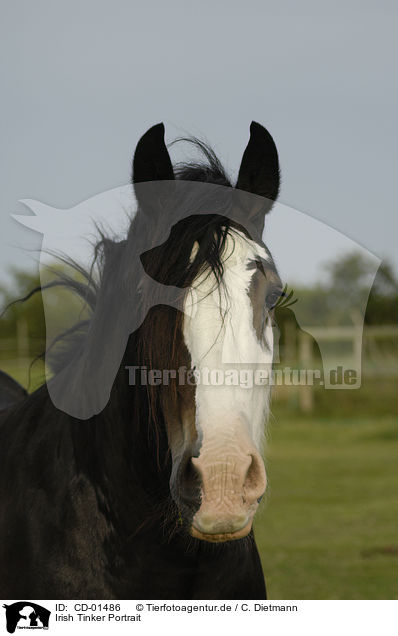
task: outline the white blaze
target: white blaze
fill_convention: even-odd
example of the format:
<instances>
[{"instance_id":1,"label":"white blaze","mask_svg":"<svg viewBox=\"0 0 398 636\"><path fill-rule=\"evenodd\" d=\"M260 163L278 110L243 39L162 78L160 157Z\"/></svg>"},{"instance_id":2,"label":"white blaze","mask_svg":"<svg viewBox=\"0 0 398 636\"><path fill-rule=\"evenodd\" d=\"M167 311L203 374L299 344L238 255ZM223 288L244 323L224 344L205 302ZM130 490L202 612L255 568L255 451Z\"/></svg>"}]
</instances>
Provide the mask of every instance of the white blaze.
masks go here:
<instances>
[{"instance_id":1,"label":"white blaze","mask_svg":"<svg viewBox=\"0 0 398 636\"><path fill-rule=\"evenodd\" d=\"M256 270L248 268L249 263L257 258L269 261L269 256L263 248L236 231L227 238L223 260L224 270L222 285L218 286L215 276L208 270L198 276L186 298L184 309L184 339L191 356L192 363L201 377L196 389L196 426L200 441L216 441L220 434L231 436L236 426L244 428L258 450L260 450L268 413L269 387L265 385L255 385L251 388L244 388L245 380L237 385L214 385L211 380L219 370L218 378L238 376L242 379L249 375L254 379L254 371L261 368L270 372L272 363L272 328L268 320L265 333L267 346L263 346L258 340L253 325L253 308L248 294L252 277ZM208 385L203 383L202 378L211 378Z\"/></svg>"}]
</instances>

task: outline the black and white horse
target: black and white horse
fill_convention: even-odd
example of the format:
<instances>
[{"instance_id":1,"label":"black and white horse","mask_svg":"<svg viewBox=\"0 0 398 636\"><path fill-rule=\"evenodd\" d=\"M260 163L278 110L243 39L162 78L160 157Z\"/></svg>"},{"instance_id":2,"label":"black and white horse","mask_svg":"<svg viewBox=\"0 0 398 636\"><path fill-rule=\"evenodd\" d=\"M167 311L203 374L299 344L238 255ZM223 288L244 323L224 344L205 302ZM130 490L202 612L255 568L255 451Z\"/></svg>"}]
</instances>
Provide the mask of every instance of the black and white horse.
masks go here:
<instances>
[{"instance_id":1,"label":"black and white horse","mask_svg":"<svg viewBox=\"0 0 398 636\"><path fill-rule=\"evenodd\" d=\"M62 280L81 295L91 308L91 319L82 321L61 338L62 354L54 359L54 377L30 396L4 376L0 376L0 595L4 598L83 598L92 599L163 598L224 599L266 597L264 579L251 525L267 482L261 453L269 400L269 388L263 383L247 386L233 380L244 362L272 365L272 311L283 290L272 258L262 239L264 217L279 193L278 155L272 138L262 126L254 122L234 189L213 151L199 141L193 141L205 155L205 162L173 167L165 145L163 124L155 125L139 140L134 157L132 176L139 208L125 240L117 242L104 237L96 249L102 260L99 281L87 274L85 283ZM140 228L155 237L139 258L147 278L177 293L170 304L150 297L152 288L134 270L132 260ZM166 202L155 186L160 185L188 184L188 189L173 190L176 203ZM127 319L138 302L145 308L142 324L133 328ZM163 211L186 207L178 219ZM112 357L115 350L121 351L116 368ZM203 199L203 185L213 195ZM86 405L79 414L77 403Z\"/></svg>"}]
</instances>

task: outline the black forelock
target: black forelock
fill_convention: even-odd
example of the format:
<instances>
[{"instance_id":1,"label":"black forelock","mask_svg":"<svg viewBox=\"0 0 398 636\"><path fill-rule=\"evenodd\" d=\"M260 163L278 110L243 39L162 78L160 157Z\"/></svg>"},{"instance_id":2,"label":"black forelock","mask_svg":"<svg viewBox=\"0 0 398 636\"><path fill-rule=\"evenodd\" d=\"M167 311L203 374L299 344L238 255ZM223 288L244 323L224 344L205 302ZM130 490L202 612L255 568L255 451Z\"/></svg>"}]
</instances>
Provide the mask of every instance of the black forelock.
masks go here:
<instances>
[{"instance_id":1,"label":"black forelock","mask_svg":"<svg viewBox=\"0 0 398 636\"><path fill-rule=\"evenodd\" d=\"M191 144L204 157L205 161L177 163L174 169L176 177L180 180L209 183L231 187L233 187L227 175L225 170L213 149L207 144L201 140L195 137L183 137L175 140L172 144L183 142Z\"/></svg>"}]
</instances>

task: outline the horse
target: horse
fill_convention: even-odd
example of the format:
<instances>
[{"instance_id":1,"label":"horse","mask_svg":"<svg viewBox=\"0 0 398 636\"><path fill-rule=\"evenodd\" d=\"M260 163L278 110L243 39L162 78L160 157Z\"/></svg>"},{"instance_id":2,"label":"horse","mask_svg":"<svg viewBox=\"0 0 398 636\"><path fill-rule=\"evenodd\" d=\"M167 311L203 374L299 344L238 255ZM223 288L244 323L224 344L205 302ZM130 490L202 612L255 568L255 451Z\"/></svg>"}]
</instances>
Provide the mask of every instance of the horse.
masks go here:
<instances>
[{"instance_id":1,"label":"horse","mask_svg":"<svg viewBox=\"0 0 398 636\"><path fill-rule=\"evenodd\" d=\"M100 273L84 272L85 280L65 276L60 282L81 296L91 313L62 335L52 359L53 377L30 395L4 374L0 375L0 507L0 593L3 598L54 599L266 599L266 586L251 524L266 488L266 474L261 453L270 399L267 382L246 387L233 382L233 373L220 384L218 370L229 370L246 359L272 361L272 313L283 290L273 258L262 240L265 216L278 196L280 176L277 150L269 131L252 121L235 188L211 147L193 137L189 140L205 155L202 161L173 165L164 140L164 124L153 125L140 139L134 152L132 185L137 199L137 210L124 239L118 241L102 235L95 250ZM136 243L141 232L148 239L145 250ZM142 311L140 320L129 320L139 304Z\"/></svg>"}]
</instances>

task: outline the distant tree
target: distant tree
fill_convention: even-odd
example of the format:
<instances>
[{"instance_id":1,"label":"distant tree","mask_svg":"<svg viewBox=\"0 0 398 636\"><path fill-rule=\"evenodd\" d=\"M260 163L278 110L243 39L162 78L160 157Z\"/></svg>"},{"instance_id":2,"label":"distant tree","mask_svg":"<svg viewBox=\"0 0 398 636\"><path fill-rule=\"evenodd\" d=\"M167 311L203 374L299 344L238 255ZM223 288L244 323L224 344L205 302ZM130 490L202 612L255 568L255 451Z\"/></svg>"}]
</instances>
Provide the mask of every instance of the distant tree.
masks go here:
<instances>
[{"instance_id":1,"label":"distant tree","mask_svg":"<svg viewBox=\"0 0 398 636\"><path fill-rule=\"evenodd\" d=\"M384 261L381 265L378 271L370 294L364 321L368 324L398 324L398 281L394 273L392 266L388 261Z\"/></svg>"},{"instance_id":2,"label":"distant tree","mask_svg":"<svg viewBox=\"0 0 398 636\"><path fill-rule=\"evenodd\" d=\"M81 302L70 290L66 290L61 287L55 287L41 292L39 275L33 272L13 268L11 272L11 282L7 285L0 285L0 352L1 350L1 339L13 339L17 341L18 331L23 324L29 345L29 354L34 357L46 351L46 337L48 342L83 317L84 309ZM56 264L52 269L51 279L55 281L58 272L72 274L62 265ZM46 312L44 311L43 294L45 303ZM36 293L31 293L36 289Z\"/></svg>"},{"instance_id":3,"label":"distant tree","mask_svg":"<svg viewBox=\"0 0 398 636\"><path fill-rule=\"evenodd\" d=\"M16 339L19 327L22 323L26 326L30 352L33 356L37 355L43 351L45 347L45 322L43 304L41 292L34 294L30 299L23 302L20 300L28 296L32 291L40 286L40 280L38 274L26 270L13 269L11 272L11 281L7 286L3 285L0 286L0 297L1 301L0 338Z\"/></svg>"},{"instance_id":4,"label":"distant tree","mask_svg":"<svg viewBox=\"0 0 398 636\"><path fill-rule=\"evenodd\" d=\"M349 313L352 307L357 307L361 305L362 300L368 296L369 290L373 282L374 265L359 252L353 252L347 254L343 257L325 264L324 269L328 272L330 281L328 285L332 299L336 304L336 309L340 310L345 310Z\"/></svg>"},{"instance_id":5,"label":"distant tree","mask_svg":"<svg viewBox=\"0 0 398 636\"><path fill-rule=\"evenodd\" d=\"M382 263L373 282L373 266L360 252L351 252L340 258L324 264L324 270L327 275L325 282L309 287L295 288L295 295L298 300L298 305L293 310L299 309L300 320L303 324L314 325L336 325L357 322L362 322L363 316L360 309L368 297L367 305L363 308L365 312L365 324L393 324L398 323L398 281L391 264L387 260Z\"/></svg>"}]
</instances>

